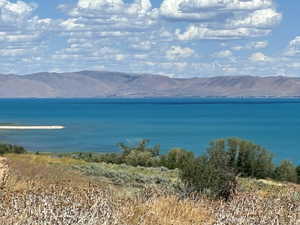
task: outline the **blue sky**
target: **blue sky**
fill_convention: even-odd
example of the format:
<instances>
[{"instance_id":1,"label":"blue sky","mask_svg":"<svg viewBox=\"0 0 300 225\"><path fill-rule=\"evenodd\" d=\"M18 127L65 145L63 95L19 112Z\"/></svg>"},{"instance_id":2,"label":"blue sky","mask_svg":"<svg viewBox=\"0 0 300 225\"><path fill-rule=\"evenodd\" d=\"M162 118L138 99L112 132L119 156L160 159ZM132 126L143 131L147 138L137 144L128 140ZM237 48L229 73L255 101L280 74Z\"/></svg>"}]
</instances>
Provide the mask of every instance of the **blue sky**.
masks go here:
<instances>
[{"instance_id":1,"label":"blue sky","mask_svg":"<svg viewBox=\"0 0 300 225\"><path fill-rule=\"evenodd\" d=\"M9 74L9 73L26 74L44 71L55 72L64 72L86 70L97 70L118 71L136 73L146 73L163 74L176 77L198 77L232 75L244 75L267 76L273 75L294 76L300 76L300 32L297 18L299 17L300 5L299 1L269 0L138 0L129 1L119 0L26 0L22 1L0 0L0 73Z\"/></svg>"}]
</instances>

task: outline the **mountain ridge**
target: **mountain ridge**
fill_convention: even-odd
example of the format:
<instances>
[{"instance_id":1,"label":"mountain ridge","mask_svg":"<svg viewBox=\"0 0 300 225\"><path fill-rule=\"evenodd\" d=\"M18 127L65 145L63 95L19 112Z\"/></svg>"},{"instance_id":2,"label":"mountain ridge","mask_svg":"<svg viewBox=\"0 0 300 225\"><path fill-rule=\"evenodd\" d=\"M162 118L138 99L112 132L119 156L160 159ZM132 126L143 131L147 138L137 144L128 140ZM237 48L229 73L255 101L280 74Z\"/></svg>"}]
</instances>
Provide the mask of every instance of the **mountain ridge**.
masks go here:
<instances>
[{"instance_id":1,"label":"mountain ridge","mask_svg":"<svg viewBox=\"0 0 300 225\"><path fill-rule=\"evenodd\" d=\"M43 72L25 75L18 75L10 74L8 75L0 74L0 98L100 98L133 98L156 97L279 97L300 97L300 78L293 77L277 76L262 77L254 76L226 76L206 77L200 78L196 77L190 78L172 78L164 75L125 73L119 72L94 71L78 71L80 72L58 73Z\"/></svg>"}]
</instances>

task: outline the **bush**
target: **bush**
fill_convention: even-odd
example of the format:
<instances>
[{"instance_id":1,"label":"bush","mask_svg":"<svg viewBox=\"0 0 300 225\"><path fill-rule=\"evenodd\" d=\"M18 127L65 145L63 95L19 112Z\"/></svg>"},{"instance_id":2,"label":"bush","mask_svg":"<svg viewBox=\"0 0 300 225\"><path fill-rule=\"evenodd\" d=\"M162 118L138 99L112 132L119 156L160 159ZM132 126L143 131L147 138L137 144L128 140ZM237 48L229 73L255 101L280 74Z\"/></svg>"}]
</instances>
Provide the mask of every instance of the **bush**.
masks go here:
<instances>
[{"instance_id":1,"label":"bush","mask_svg":"<svg viewBox=\"0 0 300 225\"><path fill-rule=\"evenodd\" d=\"M90 162L101 162L117 164L126 164L134 166L143 166L147 167L160 166L159 154L160 152L160 147L161 146L157 145L153 147L148 147L149 140L142 140L136 145L132 146L128 146L123 143L119 143L118 145L121 149L122 153L72 153L72 157L77 159L81 159Z\"/></svg>"},{"instance_id":2,"label":"bush","mask_svg":"<svg viewBox=\"0 0 300 225\"><path fill-rule=\"evenodd\" d=\"M231 168L227 165L226 158L224 161L224 157L227 158L228 156L222 148L215 148L213 149L209 149L207 153L203 156L194 159L186 161L185 166L181 168L180 176L182 181L185 185L189 192L198 192L206 194L210 196L218 198L222 198L228 200L235 191L237 182L236 181L236 177L234 173Z\"/></svg>"},{"instance_id":3,"label":"bush","mask_svg":"<svg viewBox=\"0 0 300 225\"><path fill-rule=\"evenodd\" d=\"M300 165L296 168L297 178L297 183L300 184Z\"/></svg>"},{"instance_id":4,"label":"bush","mask_svg":"<svg viewBox=\"0 0 300 225\"><path fill-rule=\"evenodd\" d=\"M150 167L157 166L157 161L155 157L153 157L151 153L147 151L141 151L133 150L127 155L126 155L124 160L125 164L127 164L133 166L139 166Z\"/></svg>"},{"instance_id":5,"label":"bush","mask_svg":"<svg viewBox=\"0 0 300 225\"><path fill-rule=\"evenodd\" d=\"M173 149L166 154L167 155L162 155L160 159L161 166L167 167L167 168L171 169L182 168L186 166L186 163L194 159L194 154L193 152L189 152L182 149Z\"/></svg>"},{"instance_id":6,"label":"bush","mask_svg":"<svg viewBox=\"0 0 300 225\"><path fill-rule=\"evenodd\" d=\"M8 153L22 154L27 152L25 148L21 146L6 144L0 144L0 155L2 155Z\"/></svg>"},{"instance_id":7,"label":"bush","mask_svg":"<svg viewBox=\"0 0 300 225\"><path fill-rule=\"evenodd\" d=\"M296 169L292 163L291 161L287 160L283 160L280 165L280 166L276 168L275 173L275 179L282 181L294 182L295 184L297 181L297 173Z\"/></svg>"},{"instance_id":8,"label":"bush","mask_svg":"<svg viewBox=\"0 0 300 225\"><path fill-rule=\"evenodd\" d=\"M119 143L118 145L122 151L123 158L124 157L125 157L131 153L132 151L139 152L148 152L153 157L159 156L160 152L160 145L156 145L153 147L148 147L149 142L150 141L146 139L142 139L137 145L133 146L128 146L123 143Z\"/></svg>"},{"instance_id":9,"label":"bush","mask_svg":"<svg viewBox=\"0 0 300 225\"><path fill-rule=\"evenodd\" d=\"M219 150L219 154L223 154L222 159L220 160L225 160L227 165L234 169L234 170L239 176L246 177L253 177L261 179L262 178L272 177L273 173L275 167L272 161L273 155L264 148L249 141L244 140L236 138L230 138L226 140L222 139L214 141L210 143L209 151L214 151Z\"/></svg>"}]
</instances>

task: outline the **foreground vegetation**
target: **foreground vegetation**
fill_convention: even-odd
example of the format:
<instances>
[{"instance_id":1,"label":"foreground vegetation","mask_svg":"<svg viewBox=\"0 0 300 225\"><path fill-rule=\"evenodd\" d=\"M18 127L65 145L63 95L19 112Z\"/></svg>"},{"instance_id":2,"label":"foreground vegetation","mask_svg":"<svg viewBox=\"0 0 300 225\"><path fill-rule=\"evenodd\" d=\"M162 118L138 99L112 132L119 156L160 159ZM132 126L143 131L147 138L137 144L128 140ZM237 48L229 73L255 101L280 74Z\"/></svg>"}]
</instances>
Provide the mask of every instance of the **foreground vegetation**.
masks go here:
<instances>
[{"instance_id":1,"label":"foreground vegetation","mask_svg":"<svg viewBox=\"0 0 300 225\"><path fill-rule=\"evenodd\" d=\"M145 140L135 146L120 145L123 153L117 154L96 154L88 153L58 154L37 154L10 150L19 148L6 147L2 154L8 159L6 163L9 167L9 171L0 184L0 225L19 224L49 224L96 225L100 224L141 225L150 225L227 224L269 224L296 225L300 224L300 186L295 183L299 181L299 167L295 168L291 162L284 161L278 166L274 165L272 154L265 149L248 141L233 138L225 140L217 140L211 143L205 154L197 157L192 153L181 149L174 149L164 155L160 154L159 146L149 147Z\"/></svg>"},{"instance_id":2,"label":"foreground vegetation","mask_svg":"<svg viewBox=\"0 0 300 225\"><path fill-rule=\"evenodd\" d=\"M179 148L170 150L167 154L160 154L160 149L159 144L153 147L149 147L149 140L143 140L135 146L128 146L124 144L119 144L122 153L109 153L105 154L87 153L80 153L64 154L59 156L70 156L74 158L83 160L87 162L93 162L97 163L102 162L117 164L124 164L133 166L154 167L165 167L169 169L179 169L181 172L181 177L188 185L197 186L195 183L206 183L209 175L215 183L223 179L233 184L235 177L247 177L260 179L271 178L280 181L286 181L296 183L300 183L300 166L296 167L291 161L283 160L277 167L273 161L273 154L264 148L249 141L236 138L230 138L228 139L221 139L211 142L205 154L197 157L191 152ZM217 185L218 190L221 184ZM200 173L204 177L199 177Z\"/></svg>"},{"instance_id":3,"label":"foreground vegetation","mask_svg":"<svg viewBox=\"0 0 300 225\"><path fill-rule=\"evenodd\" d=\"M171 187L180 180L178 171L128 166L121 166L103 163L96 164L65 157L59 158L48 155L40 155L30 154L22 155L11 154L6 155L10 168L9 176L0 192L0 224L6 225L15 224L32 224L41 225L45 224L100 225L104 224L143 225L157 225L224 224L273 224L296 225L300 223L300 188L297 184L276 182L269 180L260 180L245 178L238 178L238 190L230 201L225 201L221 199L213 199L197 194L186 196L174 189L167 189L158 182L154 182L151 178L158 177L168 182ZM91 174L77 168L100 168L105 172ZM124 179L125 183L117 179L111 178L111 172L118 174L119 179ZM126 179L127 174L139 179Z\"/></svg>"}]
</instances>

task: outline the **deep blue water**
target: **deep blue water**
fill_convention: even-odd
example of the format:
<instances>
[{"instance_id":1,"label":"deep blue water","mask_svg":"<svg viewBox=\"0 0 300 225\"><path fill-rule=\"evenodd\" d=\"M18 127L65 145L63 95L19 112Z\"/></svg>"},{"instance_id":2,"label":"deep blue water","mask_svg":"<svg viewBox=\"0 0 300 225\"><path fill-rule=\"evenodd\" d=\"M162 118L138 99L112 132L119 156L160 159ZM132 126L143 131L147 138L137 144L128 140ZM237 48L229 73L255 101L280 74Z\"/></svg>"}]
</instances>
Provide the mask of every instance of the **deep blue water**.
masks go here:
<instances>
[{"instance_id":1,"label":"deep blue water","mask_svg":"<svg viewBox=\"0 0 300 225\"><path fill-rule=\"evenodd\" d=\"M99 152L104 151L108 152L118 150L115 143L124 142L133 144L144 138L150 139L153 144L160 143L163 151L176 147L181 147L199 154L207 148L209 141L219 138L230 137L238 137L248 139L265 147L276 154L276 160L289 159L300 164L300 99L294 99L155 99L48 99L44 100L30 99L19 100L15 99L1 99L0 104L0 123L11 123L21 125L62 125L67 127L63 130L27 131L0 131L0 141L23 145L32 151L51 151L55 152L76 151L92 151Z\"/></svg>"}]
</instances>

